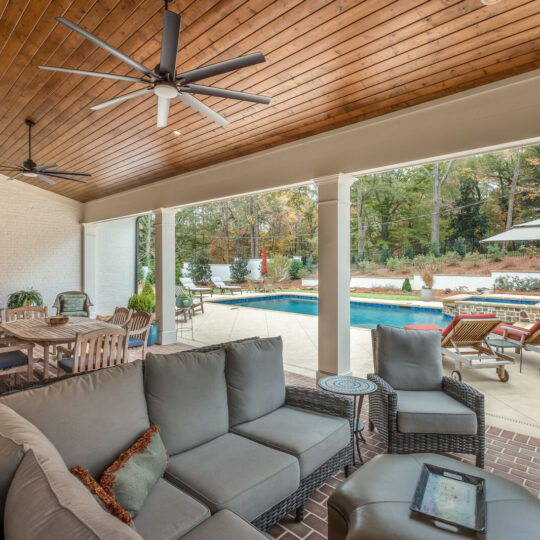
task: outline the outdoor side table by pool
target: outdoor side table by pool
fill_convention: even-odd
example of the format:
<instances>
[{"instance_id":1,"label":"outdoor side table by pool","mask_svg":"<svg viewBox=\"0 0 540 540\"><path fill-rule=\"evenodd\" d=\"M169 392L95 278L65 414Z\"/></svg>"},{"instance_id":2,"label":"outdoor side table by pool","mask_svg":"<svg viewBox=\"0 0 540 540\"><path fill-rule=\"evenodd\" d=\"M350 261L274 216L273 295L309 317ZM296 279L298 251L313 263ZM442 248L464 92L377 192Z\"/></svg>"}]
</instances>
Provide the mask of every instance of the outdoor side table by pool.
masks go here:
<instances>
[{"instance_id":1,"label":"outdoor side table by pool","mask_svg":"<svg viewBox=\"0 0 540 540\"><path fill-rule=\"evenodd\" d=\"M361 455L359 441L360 437L364 443L365 440L361 433L364 428L364 424L360 419L360 415L363 402L364 396L373 393L377 388L377 384L362 378L351 376L329 376L320 379L317 384L321 389L341 395L352 396L354 400L354 425L353 430L356 441L356 446L360 463L363 464L363 460ZM353 465L357 464L353 456Z\"/></svg>"}]
</instances>

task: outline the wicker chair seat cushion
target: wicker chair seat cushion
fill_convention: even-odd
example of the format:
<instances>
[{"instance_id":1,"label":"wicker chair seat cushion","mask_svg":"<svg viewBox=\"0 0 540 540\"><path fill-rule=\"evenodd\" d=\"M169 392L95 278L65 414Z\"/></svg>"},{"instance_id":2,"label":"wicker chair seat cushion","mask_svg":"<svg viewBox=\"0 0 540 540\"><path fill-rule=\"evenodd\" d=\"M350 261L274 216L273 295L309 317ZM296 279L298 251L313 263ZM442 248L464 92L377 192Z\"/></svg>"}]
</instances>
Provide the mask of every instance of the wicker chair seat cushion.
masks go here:
<instances>
[{"instance_id":1,"label":"wicker chair seat cushion","mask_svg":"<svg viewBox=\"0 0 540 540\"><path fill-rule=\"evenodd\" d=\"M226 346L227 361L226 366L226 374L230 425L233 426L256 419L269 413L284 405L286 392L282 353L283 345L281 337L248 340L240 343L232 343Z\"/></svg>"},{"instance_id":2,"label":"wicker chair seat cushion","mask_svg":"<svg viewBox=\"0 0 540 540\"><path fill-rule=\"evenodd\" d=\"M161 435L169 455L177 454L205 443L228 432L229 421L225 375L225 352L221 349L207 352L188 351L164 355L148 354L145 361L145 385L148 410L152 423L161 426Z\"/></svg>"},{"instance_id":3,"label":"wicker chair seat cushion","mask_svg":"<svg viewBox=\"0 0 540 540\"><path fill-rule=\"evenodd\" d=\"M73 317L88 317L88 313L85 311L67 311L65 310L60 312L61 315L65 315Z\"/></svg>"},{"instance_id":4,"label":"wicker chair seat cushion","mask_svg":"<svg viewBox=\"0 0 540 540\"><path fill-rule=\"evenodd\" d=\"M284 406L269 414L255 420L235 426L231 431L266 445L291 454L299 460L301 479L306 477L350 443L350 425L346 419L318 413L311 412L297 408Z\"/></svg>"},{"instance_id":5,"label":"wicker chair seat cushion","mask_svg":"<svg viewBox=\"0 0 540 540\"><path fill-rule=\"evenodd\" d=\"M441 336L440 331L407 330L400 328L379 325L377 329L376 344L376 373L391 385L394 389L414 391L419 390L441 390L443 373L442 367Z\"/></svg>"},{"instance_id":6,"label":"wicker chair seat cushion","mask_svg":"<svg viewBox=\"0 0 540 540\"><path fill-rule=\"evenodd\" d=\"M61 296L61 311L72 312L85 311L86 295L82 294L66 294Z\"/></svg>"},{"instance_id":7,"label":"wicker chair seat cushion","mask_svg":"<svg viewBox=\"0 0 540 540\"><path fill-rule=\"evenodd\" d=\"M142 360L95 371L81 376L58 381L49 385L7 395L0 397L0 402L6 404L32 423L52 442L62 456L68 468L79 464L86 468L94 478L98 478L107 466L114 461L119 454L127 448L150 426L144 394L142 370Z\"/></svg>"},{"instance_id":8,"label":"wicker chair seat cushion","mask_svg":"<svg viewBox=\"0 0 540 540\"><path fill-rule=\"evenodd\" d=\"M398 431L402 433L427 433L462 435L475 435L477 431L477 418L475 412L441 391L398 391L396 393L398 397L397 406L397 423Z\"/></svg>"},{"instance_id":9,"label":"wicker chair seat cushion","mask_svg":"<svg viewBox=\"0 0 540 540\"><path fill-rule=\"evenodd\" d=\"M88 489L70 473L62 462L45 459L31 450L26 453L13 478L8 493L5 510L4 530L6 540L15 539L32 539L81 538L92 540L111 538L122 540L142 540L139 534L103 509Z\"/></svg>"},{"instance_id":10,"label":"wicker chair seat cushion","mask_svg":"<svg viewBox=\"0 0 540 540\"><path fill-rule=\"evenodd\" d=\"M133 348L140 347L144 346L145 343L144 340L136 338L129 338L128 344L128 348Z\"/></svg>"},{"instance_id":11,"label":"wicker chair seat cushion","mask_svg":"<svg viewBox=\"0 0 540 540\"><path fill-rule=\"evenodd\" d=\"M14 351L3 353L0 345L0 370L24 365L28 363L28 358L25 354L20 351Z\"/></svg>"},{"instance_id":12,"label":"wicker chair seat cushion","mask_svg":"<svg viewBox=\"0 0 540 540\"><path fill-rule=\"evenodd\" d=\"M268 536L260 532L233 513L227 510L221 510L185 536L181 540L208 540L223 539L246 540L268 540Z\"/></svg>"},{"instance_id":13,"label":"wicker chair seat cushion","mask_svg":"<svg viewBox=\"0 0 540 540\"><path fill-rule=\"evenodd\" d=\"M233 511L248 521L251 521L290 495L299 487L300 477L298 460L289 454L273 449L232 433L227 433L207 443L177 455L171 456L165 477L181 489L189 493L209 507L212 513L225 509Z\"/></svg>"}]
</instances>

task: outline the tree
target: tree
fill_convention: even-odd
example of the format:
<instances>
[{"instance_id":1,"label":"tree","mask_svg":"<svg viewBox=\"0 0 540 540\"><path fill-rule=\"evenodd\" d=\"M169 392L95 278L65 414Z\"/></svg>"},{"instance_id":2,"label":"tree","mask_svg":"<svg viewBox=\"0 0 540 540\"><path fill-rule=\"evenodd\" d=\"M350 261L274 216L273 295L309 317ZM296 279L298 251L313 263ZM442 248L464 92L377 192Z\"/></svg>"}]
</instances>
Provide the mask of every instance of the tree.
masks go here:
<instances>
[{"instance_id":1,"label":"tree","mask_svg":"<svg viewBox=\"0 0 540 540\"><path fill-rule=\"evenodd\" d=\"M301 261L297 259L293 259L290 264L288 270L289 278L294 280L295 279L299 279L300 277L300 273L303 268L303 265Z\"/></svg>"},{"instance_id":2,"label":"tree","mask_svg":"<svg viewBox=\"0 0 540 540\"><path fill-rule=\"evenodd\" d=\"M515 195L519 179L520 171L520 149L516 148L513 153L514 157L514 168L513 172L511 185L508 197L508 205L506 225L506 230L508 230L512 227L514 204ZM504 242L504 250L507 246L507 242Z\"/></svg>"},{"instance_id":3,"label":"tree","mask_svg":"<svg viewBox=\"0 0 540 540\"><path fill-rule=\"evenodd\" d=\"M452 249L457 253L458 253L462 260L465 256L467 250L465 241L463 237L460 236L456 238L455 239L452 245Z\"/></svg>"},{"instance_id":4,"label":"tree","mask_svg":"<svg viewBox=\"0 0 540 540\"><path fill-rule=\"evenodd\" d=\"M193 254L189 263L189 270L191 279L196 283L199 283L205 285L209 283L212 275L211 271L209 255L207 250L203 248Z\"/></svg>"},{"instance_id":5,"label":"tree","mask_svg":"<svg viewBox=\"0 0 540 540\"><path fill-rule=\"evenodd\" d=\"M248 266L248 261L242 256L237 256L234 260L230 267L231 281L234 283L240 283L245 281L250 272Z\"/></svg>"},{"instance_id":6,"label":"tree","mask_svg":"<svg viewBox=\"0 0 540 540\"><path fill-rule=\"evenodd\" d=\"M441 193L442 187L449 175L454 163L454 160L450 160L445 168L443 163L438 162L433 164L431 168L432 190L431 221L431 246L435 245L439 246L440 242L440 214L442 198Z\"/></svg>"}]
</instances>

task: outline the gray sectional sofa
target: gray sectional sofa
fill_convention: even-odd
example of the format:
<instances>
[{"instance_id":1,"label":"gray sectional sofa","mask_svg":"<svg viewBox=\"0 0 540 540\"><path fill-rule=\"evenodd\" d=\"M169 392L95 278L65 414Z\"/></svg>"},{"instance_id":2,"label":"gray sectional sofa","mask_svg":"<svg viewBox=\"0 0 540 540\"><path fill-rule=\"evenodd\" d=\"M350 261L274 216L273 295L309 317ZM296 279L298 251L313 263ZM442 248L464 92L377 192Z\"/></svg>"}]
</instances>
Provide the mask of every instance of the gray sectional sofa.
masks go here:
<instances>
[{"instance_id":1,"label":"gray sectional sofa","mask_svg":"<svg viewBox=\"0 0 540 540\"><path fill-rule=\"evenodd\" d=\"M184 538L188 540L265 538L261 533L293 509L301 519L303 503L328 476L352 463L352 405L350 400L312 389L285 386L280 338L250 340L168 355L147 355L146 362L139 361L60 380L0 397L0 502L6 539L109 538L119 539L144 538L155 540ZM102 509L90 493L67 469L74 465L82 465L96 478L152 424L160 424L162 437L170 457L165 476L153 488L132 529Z\"/></svg>"}]
</instances>

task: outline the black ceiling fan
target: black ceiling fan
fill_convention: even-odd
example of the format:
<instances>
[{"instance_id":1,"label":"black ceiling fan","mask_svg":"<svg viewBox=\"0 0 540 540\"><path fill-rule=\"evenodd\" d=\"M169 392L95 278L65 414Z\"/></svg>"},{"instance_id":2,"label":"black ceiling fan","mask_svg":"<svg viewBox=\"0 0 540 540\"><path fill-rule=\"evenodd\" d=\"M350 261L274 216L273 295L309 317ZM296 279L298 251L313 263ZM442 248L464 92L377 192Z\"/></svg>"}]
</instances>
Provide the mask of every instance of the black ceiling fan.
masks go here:
<instances>
[{"instance_id":1,"label":"black ceiling fan","mask_svg":"<svg viewBox=\"0 0 540 540\"><path fill-rule=\"evenodd\" d=\"M16 173L7 179L14 180L20 177L38 178L52 185L57 184L53 178L62 179L83 183L87 183L87 181L81 178L72 178L65 175L90 177L90 173L84 173L59 170L54 168L58 166L54 163L48 164L38 166L31 158L31 129L36 123L29 119L26 119L25 122L28 127L28 158L21 166L5 158L0 158L3 161L11 165L1 165L2 170L9 170Z\"/></svg>"},{"instance_id":2,"label":"black ceiling fan","mask_svg":"<svg viewBox=\"0 0 540 540\"><path fill-rule=\"evenodd\" d=\"M141 96L152 93L158 97L157 127L167 126L169 108L171 99L178 99L222 126L226 126L230 122L192 95L196 94L219 97L264 104L270 104L270 98L254 94L196 84L197 81L260 63L265 62L264 54L258 52L177 74L176 63L180 32L181 16L168 9L168 3L173 0L165 0L165 6L160 63L152 70L146 67L82 28L64 18L57 18L58 21L142 73L144 77L132 77L120 75L47 66L39 66L41 69L134 82L144 84L144 88L128 93L91 107L94 111Z\"/></svg>"}]
</instances>

